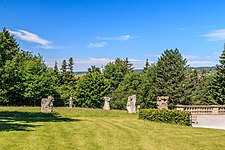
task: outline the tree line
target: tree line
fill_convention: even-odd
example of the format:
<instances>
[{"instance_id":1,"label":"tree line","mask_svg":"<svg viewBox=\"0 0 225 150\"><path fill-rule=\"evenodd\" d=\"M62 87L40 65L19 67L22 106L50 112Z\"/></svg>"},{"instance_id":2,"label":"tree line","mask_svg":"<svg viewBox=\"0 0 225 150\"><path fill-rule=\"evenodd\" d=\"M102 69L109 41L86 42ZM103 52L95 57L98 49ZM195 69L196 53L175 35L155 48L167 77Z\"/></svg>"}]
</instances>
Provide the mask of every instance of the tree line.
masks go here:
<instances>
[{"instance_id":1,"label":"tree line","mask_svg":"<svg viewBox=\"0 0 225 150\"><path fill-rule=\"evenodd\" d=\"M60 69L56 61L53 68L47 67L41 55L34 55L31 53L20 49L19 45L12 35L11 36L5 27L0 35L0 105L17 106L35 106L40 105L41 98L51 95L55 98L54 106L67 106L69 98L73 99L75 106L82 107L97 108L101 108L104 102L103 97L107 96L111 98L110 104L113 109L126 109L127 97L133 94L137 94L137 103L142 108L153 108L157 107L156 100L157 96L169 96L169 107L174 108L176 104L193 105L225 105L225 50L223 50L220 59L220 64L216 66L214 70L209 73L205 72L204 70L200 72L187 65L187 61L182 56L178 49L165 50L156 63L150 64L147 59L145 65L141 72L135 72L132 64L128 58L124 59L117 58L113 61L108 63L101 71L99 67L91 66L85 74L78 75L73 72L74 61L72 57L67 60L63 60Z\"/></svg>"}]
</instances>

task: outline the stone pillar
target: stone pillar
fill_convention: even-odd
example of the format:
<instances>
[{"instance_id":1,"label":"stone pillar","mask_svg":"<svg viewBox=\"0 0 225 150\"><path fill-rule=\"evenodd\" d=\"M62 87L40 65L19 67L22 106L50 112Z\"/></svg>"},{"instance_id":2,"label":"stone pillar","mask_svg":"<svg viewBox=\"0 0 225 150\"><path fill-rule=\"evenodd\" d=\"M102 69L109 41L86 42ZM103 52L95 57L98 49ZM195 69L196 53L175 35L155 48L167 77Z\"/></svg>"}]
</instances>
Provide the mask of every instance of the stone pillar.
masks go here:
<instances>
[{"instance_id":1,"label":"stone pillar","mask_svg":"<svg viewBox=\"0 0 225 150\"><path fill-rule=\"evenodd\" d=\"M219 114L219 108L215 108L214 106L213 110L213 114Z\"/></svg>"},{"instance_id":2,"label":"stone pillar","mask_svg":"<svg viewBox=\"0 0 225 150\"><path fill-rule=\"evenodd\" d=\"M70 96L69 103L69 108L72 108L73 106L72 96L71 98Z\"/></svg>"},{"instance_id":3,"label":"stone pillar","mask_svg":"<svg viewBox=\"0 0 225 150\"><path fill-rule=\"evenodd\" d=\"M103 110L110 110L110 104L109 106L110 97L104 97L104 105Z\"/></svg>"}]
</instances>

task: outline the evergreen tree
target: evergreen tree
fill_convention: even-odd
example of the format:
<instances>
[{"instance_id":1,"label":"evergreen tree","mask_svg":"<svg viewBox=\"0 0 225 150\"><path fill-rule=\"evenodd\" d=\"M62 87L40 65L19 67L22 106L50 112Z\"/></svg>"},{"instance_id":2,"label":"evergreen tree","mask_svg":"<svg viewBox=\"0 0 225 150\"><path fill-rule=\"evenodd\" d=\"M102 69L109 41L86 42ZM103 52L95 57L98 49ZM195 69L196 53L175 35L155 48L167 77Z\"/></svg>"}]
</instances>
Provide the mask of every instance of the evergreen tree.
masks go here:
<instances>
[{"instance_id":1,"label":"evergreen tree","mask_svg":"<svg viewBox=\"0 0 225 150\"><path fill-rule=\"evenodd\" d=\"M58 91L60 94L62 102L66 105L68 104L68 99L70 98L74 99L75 95L77 80L78 82L78 78L73 72L73 64L74 64L72 56L71 58L70 56L68 66L66 60L63 60L61 68L62 71L59 76L60 76L60 80L59 84ZM69 69L69 71L66 70Z\"/></svg>"},{"instance_id":2,"label":"evergreen tree","mask_svg":"<svg viewBox=\"0 0 225 150\"><path fill-rule=\"evenodd\" d=\"M126 109L127 100L128 96L130 96L134 94L137 95L137 104L139 104L139 96L138 91L141 84L141 74L138 72L132 72L130 73L125 75L124 79L121 82L118 87L115 91L113 91L111 98L111 107L117 109Z\"/></svg>"},{"instance_id":3,"label":"evergreen tree","mask_svg":"<svg viewBox=\"0 0 225 150\"><path fill-rule=\"evenodd\" d=\"M63 60L61 67L62 72L65 73L67 70L67 64L66 60Z\"/></svg>"},{"instance_id":4,"label":"evergreen tree","mask_svg":"<svg viewBox=\"0 0 225 150\"><path fill-rule=\"evenodd\" d=\"M225 47L220 57L219 63L220 61L220 63L221 64L216 66L215 73L213 77L212 86L211 84L212 95L213 99L218 103L216 104L223 105L225 104Z\"/></svg>"},{"instance_id":5,"label":"evergreen tree","mask_svg":"<svg viewBox=\"0 0 225 150\"><path fill-rule=\"evenodd\" d=\"M1 98L1 104L6 105L15 105L19 106L24 105L40 105L40 102L41 98L46 97L50 95L54 96L56 92L54 87L55 87L54 77L53 76L44 63L41 56L33 56L31 53L27 52L21 52L16 55L11 61L7 61L3 68L3 72L4 80L2 80L3 84L3 89L6 91L0 96Z\"/></svg>"},{"instance_id":6,"label":"evergreen tree","mask_svg":"<svg viewBox=\"0 0 225 150\"><path fill-rule=\"evenodd\" d=\"M57 61L55 61L54 68L54 72L57 73L58 73L59 70L58 69Z\"/></svg>"},{"instance_id":7,"label":"evergreen tree","mask_svg":"<svg viewBox=\"0 0 225 150\"><path fill-rule=\"evenodd\" d=\"M202 78L197 85L195 95L196 97L195 104L200 105L215 105L217 104L216 100L213 99L212 94L213 94L211 90L210 89L212 82L212 80L213 74L210 74L207 76L202 77Z\"/></svg>"},{"instance_id":8,"label":"evergreen tree","mask_svg":"<svg viewBox=\"0 0 225 150\"><path fill-rule=\"evenodd\" d=\"M88 72L83 78L79 80L76 86L76 93L75 91L76 98L76 102L77 106L82 107L98 108L102 108L102 107L104 103L104 99L103 97L108 93L109 87L108 80L98 71L94 72Z\"/></svg>"},{"instance_id":9,"label":"evergreen tree","mask_svg":"<svg viewBox=\"0 0 225 150\"><path fill-rule=\"evenodd\" d=\"M16 41L13 36L10 35L9 31L5 28L3 28L3 30L0 34L0 68L3 67L7 60L12 60L14 56L18 53L19 53L20 49L19 50L19 45Z\"/></svg>"},{"instance_id":10,"label":"evergreen tree","mask_svg":"<svg viewBox=\"0 0 225 150\"><path fill-rule=\"evenodd\" d=\"M166 50L158 60L157 64L156 75L157 77L156 82L157 92L157 96L169 96L169 107L172 108L177 104L178 104L181 99L184 95L184 90L185 72L188 67L186 64L186 59L183 59L178 49L172 50Z\"/></svg>"},{"instance_id":11,"label":"evergreen tree","mask_svg":"<svg viewBox=\"0 0 225 150\"><path fill-rule=\"evenodd\" d=\"M150 66L149 61L148 63L148 59L146 59L146 62L144 67L143 70L144 73L147 72Z\"/></svg>"},{"instance_id":12,"label":"evergreen tree","mask_svg":"<svg viewBox=\"0 0 225 150\"><path fill-rule=\"evenodd\" d=\"M156 66L155 64L151 64L151 65L148 66L148 65L145 66L145 70L141 75L141 84L139 90L139 101L141 108L156 108L156 99L157 95L156 90Z\"/></svg>"},{"instance_id":13,"label":"evergreen tree","mask_svg":"<svg viewBox=\"0 0 225 150\"><path fill-rule=\"evenodd\" d=\"M104 74L105 78L109 80L110 85L111 89L111 91L115 90L123 79L126 74L133 71L132 66L131 68L132 64L129 63L128 59L122 60L118 58L116 58L114 62L111 62L106 65L104 70Z\"/></svg>"},{"instance_id":14,"label":"evergreen tree","mask_svg":"<svg viewBox=\"0 0 225 150\"><path fill-rule=\"evenodd\" d=\"M198 84L198 75L197 70L191 70L190 68L185 71L185 79L183 83L185 84L183 84L184 90L184 94L180 101L179 100L179 104L186 105L191 105L196 104L197 96L196 98L197 94L196 96L197 93L197 89L196 91Z\"/></svg>"},{"instance_id":15,"label":"evergreen tree","mask_svg":"<svg viewBox=\"0 0 225 150\"><path fill-rule=\"evenodd\" d=\"M73 64L74 66L73 58L71 56L69 59L68 69L69 67L69 72L72 73L73 73Z\"/></svg>"},{"instance_id":16,"label":"evergreen tree","mask_svg":"<svg viewBox=\"0 0 225 150\"><path fill-rule=\"evenodd\" d=\"M13 78L13 74L9 71L13 72L12 68L9 68L8 65L12 63L13 58L20 52L19 45L13 37L13 36L10 35L9 31L5 28L4 27L2 32L0 32L0 102L4 104L8 104L10 99L9 99L8 95L10 87L13 84L15 84L15 82L11 80Z\"/></svg>"},{"instance_id":17,"label":"evergreen tree","mask_svg":"<svg viewBox=\"0 0 225 150\"><path fill-rule=\"evenodd\" d=\"M101 73L100 68L95 66L91 66L91 68L88 68L88 72L91 72L89 73L93 72L97 72Z\"/></svg>"}]
</instances>

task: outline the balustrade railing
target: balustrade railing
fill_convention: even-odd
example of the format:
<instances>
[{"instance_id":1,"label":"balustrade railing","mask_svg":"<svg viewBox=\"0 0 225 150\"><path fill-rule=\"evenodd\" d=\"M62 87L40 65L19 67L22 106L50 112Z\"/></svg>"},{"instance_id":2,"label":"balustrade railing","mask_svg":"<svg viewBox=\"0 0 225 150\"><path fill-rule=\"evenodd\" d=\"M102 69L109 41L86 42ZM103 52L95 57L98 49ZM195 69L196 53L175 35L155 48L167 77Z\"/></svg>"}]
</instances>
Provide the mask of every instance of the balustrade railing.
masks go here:
<instances>
[{"instance_id":1,"label":"balustrade railing","mask_svg":"<svg viewBox=\"0 0 225 150\"><path fill-rule=\"evenodd\" d=\"M200 114L205 115L225 115L225 104L224 106L218 105L204 105L206 106L198 105L177 105L176 108L178 110L182 110L187 111L192 113L190 114L202 115Z\"/></svg>"}]
</instances>

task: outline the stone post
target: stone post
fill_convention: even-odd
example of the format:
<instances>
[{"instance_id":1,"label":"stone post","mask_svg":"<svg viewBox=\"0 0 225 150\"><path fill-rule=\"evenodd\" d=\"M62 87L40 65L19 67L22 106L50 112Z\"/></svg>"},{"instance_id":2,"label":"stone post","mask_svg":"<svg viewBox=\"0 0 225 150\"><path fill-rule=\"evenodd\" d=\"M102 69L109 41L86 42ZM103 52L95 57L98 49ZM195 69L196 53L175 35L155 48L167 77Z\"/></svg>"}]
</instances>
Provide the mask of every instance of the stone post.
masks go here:
<instances>
[{"instance_id":1,"label":"stone post","mask_svg":"<svg viewBox=\"0 0 225 150\"><path fill-rule=\"evenodd\" d=\"M213 114L219 114L219 108L215 108L214 106L213 110Z\"/></svg>"},{"instance_id":2,"label":"stone post","mask_svg":"<svg viewBox=\"0 0 225 150\"><path fill-rule=\"evenodd\" d=\"M69 108L72 108L73 107L73 103L72 98L70 95L69 104Z\"/></svg>"},{"instance_id":3,"label":"stone post","mask_svg":"<svg viewBox=\"0 0 225 150\"><path fill-rule=\"evenodd\" d=\"M104 97L104 102L105 100L103 110L110 110L110 104L109 106L110 97Z\"/></svg>"}]
</instances>

